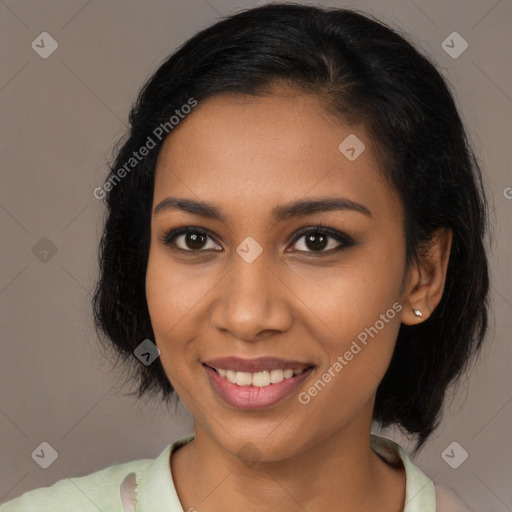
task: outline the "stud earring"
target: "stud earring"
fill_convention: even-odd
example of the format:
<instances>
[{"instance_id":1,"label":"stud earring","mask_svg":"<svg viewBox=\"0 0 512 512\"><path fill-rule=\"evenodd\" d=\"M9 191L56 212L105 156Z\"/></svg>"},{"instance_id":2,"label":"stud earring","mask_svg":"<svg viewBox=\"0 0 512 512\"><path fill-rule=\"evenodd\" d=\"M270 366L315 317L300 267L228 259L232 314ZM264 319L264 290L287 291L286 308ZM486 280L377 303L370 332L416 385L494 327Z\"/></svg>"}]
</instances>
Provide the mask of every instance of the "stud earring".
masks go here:
<instances>
[{"instance_id":1,"label":"stud earring","mask_svg":"<svg viewBox=\"0 0 512 512\"><path fill-rule=\"evenodd\" d=\"M417 317L421 318L423 315L421 311L416 309L412 309L414 315Z\"/></svg>"}]
</instances>

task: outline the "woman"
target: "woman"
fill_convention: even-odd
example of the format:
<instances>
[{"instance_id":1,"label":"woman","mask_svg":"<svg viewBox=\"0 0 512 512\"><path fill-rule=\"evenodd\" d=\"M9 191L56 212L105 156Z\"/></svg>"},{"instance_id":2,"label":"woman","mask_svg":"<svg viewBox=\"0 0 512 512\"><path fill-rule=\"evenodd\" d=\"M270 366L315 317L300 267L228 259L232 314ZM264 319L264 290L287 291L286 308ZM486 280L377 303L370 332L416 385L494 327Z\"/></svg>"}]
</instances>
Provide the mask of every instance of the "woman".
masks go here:
<instances>
[{"instance_id":1,"label":"woman","mask_svg":"<svg viewBox=\"0 0 512 512\"><path fill-rule=\"evenodd\" d=\"M486 206L479 169L449 89L435 67L398 34L370 16L351 10L270 4L233 15L194 36L163 63L143 89L130 115L131 129L102 188L94 195L105 198L108 210L101 246L101 275L93 302L98 329L139 381L139 393L169 399L177 393L194 416L194 435L167 446L159 457L112 466L92 474L32 491L0 508L2 512L41 510L163 511L306 510L418 512L469 510L454 494L434 484L395 442L371 433L372 421L383 427L394 425L417 439L417 452L439 424L445 394L482 346L487 325L488 268L484 245Z\"/></svg>"}]
</instances>

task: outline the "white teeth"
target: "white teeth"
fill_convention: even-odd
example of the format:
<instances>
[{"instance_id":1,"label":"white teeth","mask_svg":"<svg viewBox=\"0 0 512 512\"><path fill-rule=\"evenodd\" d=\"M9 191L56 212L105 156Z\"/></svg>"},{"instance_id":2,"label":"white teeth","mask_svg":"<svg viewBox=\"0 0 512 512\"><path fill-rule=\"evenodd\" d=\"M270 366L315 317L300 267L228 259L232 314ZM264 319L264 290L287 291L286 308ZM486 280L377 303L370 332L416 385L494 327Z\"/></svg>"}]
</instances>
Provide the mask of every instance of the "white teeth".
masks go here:
<instances>
[{"instance_id":1,"label":"white teeth","mask_svg":"<svg viewBox=\"0 0 512 512\"><path fill-rule=\"evenodd\" d=\"M231 370L227 370L226 373L226 379L230 382L235 384L236 382L236 376L237 372Z\"/></svg>"},{"instance_id":2,"label":"white teeth","mask_svg":"<svg viewBox=\"0 0 512 512\"><path fill-rule=\"evenodd\" d=\"M247 386L252 384L252 374L247 372L236 372L236 384L240 385L241 386Z\"/></svg>"},{"instance_id":3,"label":"white teeth","mask_svg":"<svg viewBox=\"0 0 512 512\"><path fill-rule=\"evenodd\" d=\"M304 371L304 368L296 370L288 369L284 370L276 369L269 371L262 371L254 373L244 372L239 372L231 370L220 369L216 369L217 373L222 377L227 379L231 383L241 386L248 386L252 385L256 387L264 387L273 384L281 383L284 380L300 374Z\"/></svg>"},{"instance_id":4,"label":"white teeth","mask_svg":"<svg viewBox=\"0 0 512 512\"><path fill-rule=\"evenodd\" d=\"M280 382L284 380L284 371L279 369L275 370L271 370L270 375L270 382L274 384Z\"/></svg>"},{"instance_id":5,"label":"white teeth","mask_svg":"<svg viewBox=\"0 0 512 512\"><path fill-rule=\"evenodd\" d=\"M262 387L267 386L271 383L269 371L263 371L252 374L252 385L258 387Z\"/></svg>"}]
</instances>

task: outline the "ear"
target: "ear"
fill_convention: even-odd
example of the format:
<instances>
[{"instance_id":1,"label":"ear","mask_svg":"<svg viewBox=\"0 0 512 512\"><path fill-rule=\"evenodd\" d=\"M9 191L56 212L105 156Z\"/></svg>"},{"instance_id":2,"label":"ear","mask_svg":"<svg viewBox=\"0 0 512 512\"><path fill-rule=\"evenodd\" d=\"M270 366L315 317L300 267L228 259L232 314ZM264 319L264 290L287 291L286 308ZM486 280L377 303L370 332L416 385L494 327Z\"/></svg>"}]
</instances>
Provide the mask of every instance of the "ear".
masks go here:
<instances>
[{"instance_id":1,"label":"ear","mask_svg":"<svg viewBox=\"0 0 512 512\"><path fill-rule=\"evenodd\" d=\"M452 241L452 231L447 228L441 228L436 231L425 253L419 257L419 261L410 267L403 302L402 324L414 325L425 321L432 313L441 300L444 289ZM418 310L422 313L421 317L415 315L413 310Z\"/></svg>"}]
</instances>

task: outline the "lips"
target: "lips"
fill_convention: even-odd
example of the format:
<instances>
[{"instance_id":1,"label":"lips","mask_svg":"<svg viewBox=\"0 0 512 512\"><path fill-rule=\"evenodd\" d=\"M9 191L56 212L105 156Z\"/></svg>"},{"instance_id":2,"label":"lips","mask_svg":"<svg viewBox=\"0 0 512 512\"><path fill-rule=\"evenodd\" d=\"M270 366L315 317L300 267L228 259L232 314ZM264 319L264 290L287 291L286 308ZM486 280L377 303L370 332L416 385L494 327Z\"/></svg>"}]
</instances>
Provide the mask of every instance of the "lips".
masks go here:
<instances>
[{"instance_id":1,"label":"lips","mask_svg":"<svg viewBox=\"0 0 512 512\"><path fill-rule=\"evenodd\" d=\"M236 357L227 357L209 360L203 363L211 386L216 393L224 402L238 409L251 410L257 410L272 406L291 396L305 380L310 376L314 369L314 365L294 360L287 360L275 357L263 357L255 359L244 359Z\"/></svg>"}]
</instances>

